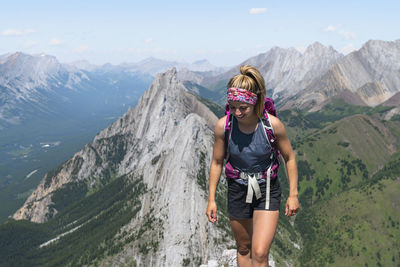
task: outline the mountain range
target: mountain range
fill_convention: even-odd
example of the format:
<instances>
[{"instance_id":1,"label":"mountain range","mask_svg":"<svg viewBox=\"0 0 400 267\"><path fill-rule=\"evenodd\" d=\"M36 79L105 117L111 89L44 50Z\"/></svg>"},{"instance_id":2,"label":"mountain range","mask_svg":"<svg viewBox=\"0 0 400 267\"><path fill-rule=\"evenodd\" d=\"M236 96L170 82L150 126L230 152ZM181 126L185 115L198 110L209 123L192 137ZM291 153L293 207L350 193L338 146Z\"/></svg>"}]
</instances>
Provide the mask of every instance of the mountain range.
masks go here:
<instances>
[{"instance_id":1,"label":"mountain range","mask_svg":"<svg viewBox=\"0 0 400 267\"><path fill-rule=\"evenodd\" d=\"M159 73L164 72L173 67L180 71L185 69L187 70L199 72L211 72L216 75L225 71L229 68L227 67L219 67L212 65L207 59L199 60L195 61L191 63L175 61L164 60L152 57L150 57L135 63L122 63L118 65L114 65L107 63L101 66L98 66L91 64L87 61L82 60L69 63L68 65L78 68L78 69L90 71L103 69L124 71L144 73L152 75Z\"/></svg>"},{"instance_id":2,"label":"mountain range","mask_svg":"<svg viewBox=\"0 0 400 267\"><path fill-rule=\"evenodd\" d=\"M58 62L55 57L43 54L34 56L18 52L0 58L0 85L1 91L0 100L0 127L7 128L14 125L18 125L31 119L36 119L40 117L56 116L77 117L106 110L113 110L125 104L134 104L153 79L151 75L132 72L116 72L100 70L89 72Z\"/></svg>"},{"instance_id":3,"label":"mountain range","mask_svg":"<svg viewBox=\"0 0 400 267\"><path fill-rule=\"evenodd\" d=\"M221 74L209 72L171 69L165 73L158 74L149 88L141 97L137 105L96 135L93 139L64 163L45 174L39 185L29 196L22 207L8 220L0 226L1 247L0 264L47 266L69 265L196 266L207 263L224 265L233 264L234 260L226 261L227 255L232 255L234 244L226 209L226 185L223 176L217 191L217 199L220 215L217 225L209 224L204 214L207 202L208 171L212 150L212 129L218 116L223 115L223 107L212 101L224 104L226 80L238 72L239 66ZM399 42L369 41L359 50L345 56L316 42L301 53L293 49L274 48L242 63L257 65L266 79L269 94L273 94L278 108L278 116L284 123L296 154L299 172L299 197L302 208L296 218L286 218L281 214L270 256L278 266L349 266L353 265L384 266L397 265L400 261L400 218L397 211L400 206L400 159L399 146L400 142L399 87L397 83L399 72L397 57ZM288 182L281 167L279 175L282 186L282 211L288 192Z\"/></svg>"},{"instance_id":4,"label":"mountain range","mask_svg":"<svg viewBox=\"0 0 400 267\"><path fill-rule=\"evenodd\" d=\"M226 84L230 78L238 73L239 66L248 64L257 67L265 79L266 85L270 95L274 98L283 109L296 107L302 109L306 108L314 112L335 98L340 98L351 104L373 106L383 103L399 92L400 84L400 40L391 41L369 40L358 50L346 55L341 54L331 47L327 47L318 42L313 43L302 53L293 48L284 49L279 47L275 47L266 52L248 59L224 73L212 76L207 73L192 72L186 71L180 76L181 79L189 81L214 91L213 99L223 105Z\"/></svg>"}]
</instances>

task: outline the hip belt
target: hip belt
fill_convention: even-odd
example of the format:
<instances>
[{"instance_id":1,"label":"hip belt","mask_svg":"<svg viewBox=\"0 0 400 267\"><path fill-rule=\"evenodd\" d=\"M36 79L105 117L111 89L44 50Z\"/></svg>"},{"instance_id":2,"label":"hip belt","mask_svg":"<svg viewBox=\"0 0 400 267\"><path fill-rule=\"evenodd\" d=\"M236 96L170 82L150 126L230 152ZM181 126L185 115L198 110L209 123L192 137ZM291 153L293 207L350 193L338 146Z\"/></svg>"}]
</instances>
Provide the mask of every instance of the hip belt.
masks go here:
<instances>
[{"instance_id":1,"label":"hip belt","mask_svg":"<svg viewBox=\"0 0 400 267\"><path fill-rule=\"evenodd\" d=\"M259 184L257 180L262 179L263 175L263 173L262 172L258 173L250 173L240 172L240 178L249 180L248 181L248 185L246 199L246 203L252 203L253 197L255 193L256 200L257 199L261 198L261 192ZM270 197L270 181L272 163L271 165L267 170L266 179L266 202L265 209L269 209Z\"/></svg>"}]
</instances>

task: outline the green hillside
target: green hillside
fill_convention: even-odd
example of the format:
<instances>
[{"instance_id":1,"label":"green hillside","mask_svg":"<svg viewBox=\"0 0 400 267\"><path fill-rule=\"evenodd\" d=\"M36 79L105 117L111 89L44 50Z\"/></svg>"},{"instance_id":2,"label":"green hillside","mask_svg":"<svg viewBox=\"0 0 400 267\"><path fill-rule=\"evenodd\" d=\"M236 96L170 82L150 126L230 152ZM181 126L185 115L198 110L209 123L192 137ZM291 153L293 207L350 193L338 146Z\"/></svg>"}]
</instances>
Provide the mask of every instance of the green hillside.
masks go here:
<instances>
[{"instance_id":1,"label":"green hillside","mask_svg":"<svg viewBox=\"0 0 400 267\"><path fill-rule=\"evenodd\" d=\"M371 175L390 159L391 155L397 150L398 142L398 138L395 133L399 131L399 125L391 122L383 122L366 115L353 115L333 123L326 127L298 140L293 145L296 151L299 173L299 177L300 195L304 192L313 192L313 200L322 198L326 196L331 197L335 194L344 190L364 180L368 180Z\"/></svg>"},{"instance_id":2,"label":"green hillside","mask_svg":"<svg viewBox=\"0 0 400 267\"><path fill-rule=\"evenodd\" d=\"M314 113L298 111L278 111L279 116L284 123L297 155L299 175L299 199L302 207L293 224L295 230L292 235L296 238L281 240L279 230L273 244L277 245L287 248L286 258L280 256L278 265L291 258L294 266L398 266L400 259L399 249L400 243L400 217L398 212L400 203L400 153L398 148L400 140L400 123L396 120L382 121L383 116L389 109L380 107L374 108L352 106L338 102L331 104L321 111ZM299 254L291 243L295 243L302 246ZM287 220L281 218L280 227L287 225ZM288 185L282 182L284 196ZM300 242L296 235L301 235ZM346 116L340 115L341 110Z\"/></svg>"},{"instance_id":3,"label":"green hillside","mask_svg":"<svg viewBox=\"0 0 400 267\"><path fill-rule=\"evenodd\" d=\"M400 261L400 157L397 153L392 160L368 182L364 182L329 199L317 202L313 206L305 207L296 219L296 228L302 234L304 245L302 253L299 259L301 266L399 266Z\"/></svg>"},{"instance_id":4,"label":"green hillside","mask_svg":"<svg viewBox=\"0 0 400 267\"><path fill-rule=\"evenodd\" d=\"M92 265L106 257L120 251L126 243L136 240L135 245L142 254L149 254L147 241L155 250L158 238L163 234L158 231L163 227L155 217L144 218L144 222L141 228L137 229L136 236L125 239L123 234L119 232L122 226L127 225L141 208L140 196L147 191L141 177L130 177L122 176L112 181L106 186L94 193L89 194L84 198L69 205L48 222L42 224L32 223L24 220L16 221L11 219L0 225L0 266L77 266ZM61 189L55 194L81 194L83 190L77 190L76 186L69 192L65 191L69 189ZM72 232L47 245L40 247L44 243L68 231ZM114 239L118 233L121 238ZM157 231L152 230L156 224Z\"/></svg>"}]
</instances>

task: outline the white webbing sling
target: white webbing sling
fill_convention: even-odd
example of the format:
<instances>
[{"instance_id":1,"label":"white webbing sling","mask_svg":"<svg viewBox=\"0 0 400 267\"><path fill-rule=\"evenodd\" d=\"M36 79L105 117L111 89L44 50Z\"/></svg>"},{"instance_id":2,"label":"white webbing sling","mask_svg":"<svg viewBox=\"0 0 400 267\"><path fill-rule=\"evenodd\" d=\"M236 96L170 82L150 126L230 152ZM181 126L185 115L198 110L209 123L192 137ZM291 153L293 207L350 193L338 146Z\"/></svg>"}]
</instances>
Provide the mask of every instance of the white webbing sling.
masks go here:
<instances>
[{"instance_id":1,"label":"white webbing sling","mask_svg":"<svg viewBox=\"0 0 400 267\"><path fill-rule=\"evenodd\" d=\"M253 197L255 192L256 199L262 198L261 197L261 191L257 180L261 178L259 177L262 176L260 173L252 174L241 172L240 174L240 178L249 180L248 181L248 186L246 198L246 203L252 203Z\"/></svg>"},{"instance_id":2,"label":"white webbing sling","mask_svg":"<svg viewBox=\"0 0 400 267\"><path fill-rule=\"evenodd\" d=\"M268 210L269 210L270 204L270 189L271 175L272 167L274 163L273 159L274 155L272 153L270 157L271 162L269 167L267 171L266 182L266 198L265 209ZM267 121L268 119L269 126L268 126L263 123L262 124L264 128L264 134L271 148L272 148L272 142L274 142L274 140L272 138L270 141L266 132L266 129L270 130L274 133L271 122L270 123L269 116L267 116Z\"/></svg>"},{"instance_id":3,"label":"white webbing sling","mask_svg":"<svg viewBox=\"0 0 400 267\"><path fill-rule=\"evenodd\" d=\"M255 193L256 199L257 199L261 198L262 194L257 180L262 178L262 173L248 174L250 173L241 172L240 174L240 178L249 180L248 181L248 185L246 199L246 203L252 203L253 197ZM270 196L270 183L271 169L273 164L271 162L271 164L267 170L266 183L266 202L265 209L269 210Z\"/></svg>"}]
</instances>

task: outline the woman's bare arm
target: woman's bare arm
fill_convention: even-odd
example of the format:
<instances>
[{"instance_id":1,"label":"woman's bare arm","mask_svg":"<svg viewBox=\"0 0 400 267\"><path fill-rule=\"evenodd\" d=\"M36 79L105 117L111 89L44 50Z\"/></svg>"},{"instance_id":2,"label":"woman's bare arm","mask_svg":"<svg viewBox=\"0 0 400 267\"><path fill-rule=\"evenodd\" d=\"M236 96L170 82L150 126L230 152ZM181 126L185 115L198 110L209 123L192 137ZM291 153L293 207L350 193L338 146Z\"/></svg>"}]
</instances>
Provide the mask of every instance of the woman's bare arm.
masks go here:
<instances>
[{"instance_id":1,"label":"woman's bare arm","mask_svg":"<svg viewBox=\"0 0 400 267\"><path fill-rule=\"evenodd\" d=\"M277 140L277 145L279 150L285 161L289 182L289 196L286 205L285 215L290 216L294 215L298 211L299 207L298 196L298 173L295 155L286 132L286 130L283 124L279 119L274 116L270 115L270 120L273 127L275 136Z\"/></svg>"},{"instance_id":2,"label":"woman's bare arm","mask_svg":"<svg viewBox=\"0 0 400 267\"><path fill-rule=\"evenodd\" d=\"M210 168L209 189L208 205L206 213L210 222L217 222L217 207L215 199L216 191L222 171L224 161L225 149L225 143L224 136L226 116L218 121L215 127L214 132L214 138L213 154Z\"/></svg>"}]
</instances>

